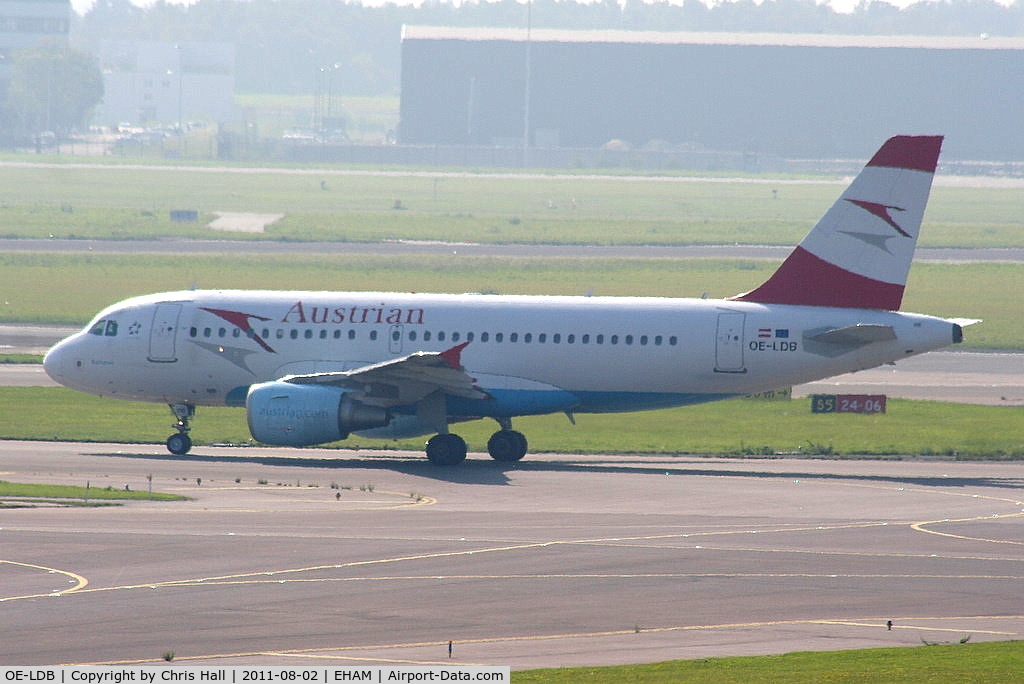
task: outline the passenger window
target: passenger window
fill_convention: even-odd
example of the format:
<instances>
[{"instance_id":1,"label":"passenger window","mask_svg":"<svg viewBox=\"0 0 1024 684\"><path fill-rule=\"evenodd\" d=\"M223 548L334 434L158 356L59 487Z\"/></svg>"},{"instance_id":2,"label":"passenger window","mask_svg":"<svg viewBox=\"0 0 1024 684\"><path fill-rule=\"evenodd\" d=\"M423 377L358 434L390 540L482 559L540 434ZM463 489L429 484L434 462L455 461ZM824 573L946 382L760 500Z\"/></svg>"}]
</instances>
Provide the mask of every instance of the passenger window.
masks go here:
<instances>
[{"instance_id":1,"label":"passenger window","mask_svg":"<svg viewBox=\"0 0 1024 684\"><path fill-rule=\"evenodd\" d=\"M596 344L603 344L604 340L604 338L603 334L598 334L596 337Z\"/></svg>"},{"instance_id":2,"label":"passenger window","mask_svg":"<svg viewBox=\"0 0 1024 684\"><path fill-rule=\"evenodd\" d=\"M541 343L545 343L546 341L547 335L544 333L542 333L538 335L538 342Z\"/></svg>"},{"instance_id":3,"label":"passenger window","mask_svg":"<svg viewBox=\"0 0 1024 684\"><path fill-rule=\"evenodd\" d=\"M669 343L672 347L677 345L677 338L676 336L673 336L669 337Z\"/></svg>"},{"instance_id":4,"label":"passenger window","mask_svg":"<svg viewBox=\"0 0 1024 684\"><path fill-rule=\"evenodd\" d=\"M416 341L417 337L417 332L413 330L408 333L408 339L411 341Z\"/></svg>"},{"instance_id":5,"label":"passenger window","mask_svg":"<svg viewBox=\"0 0 1024 684\"><path fill-rule=\"evenodd\" d=\"M640 337L640 344L645 347L648 343L648 336L644 335Z\"/></svg>"},{"instance_id":6,"label":"passenger window","mask_svg":"<svg viewBox=\"0 0 1024 684\"><path fill-rule=\"evenodd\" d=\"M291 339L298 339L298 330L296 329L291 329L289 334Z\"/></svg>"},{"instance_id":7,"label":"passenger window","mask_svg":"<svg viewBox=\"0 0 1024 684\"><path fill-rule=\"evenodd\" d=\"M498 343L502 343L503 341L503 333L496 333L495 336L495 342Z\"/></svg>"},{"instance_id":8,"label":"passenger window","mask_svg":"<svg viewBox=\"0 0 1024 684\"><path fill-rule=\"evenodd\" d=\"M218 337L222 338L226 336L227 332L225 328L222 327L218 329Z\"/></svg>"},{"instance_id":9,"label":"passenger window","mask_svg":"<svg viewBox=\"0 0 1024 684\"><path fill-rule=\"evenodd\" d=\"M480 337L481 341L481 342L485 343L489 341L489 333L487 332L483 332Z\"/></svg>"},{"instance_id":10,"label":"passenger window","mask_svg":"<svg viewBox=\"0 0 1024 684\"><path fill-rule=\"evenodd\" d=\"M574 334L570 334L567 336L567 340L566 340L568 344L574 344L575 342L575 336Z\"/></svg>"},{"instance_id":11,"label":"passenger window","mask_svg":"<svg viewBox=\"0 0 1024 684\"><path fill-rule=\"evenodd\" d=\"M309 329L305 330L304 335L305 339L312 339L313 337L313 333L312 329Z\"/></svg>"},{"instance_id":12,"label":"passenger window","mask_svg":"<svg viewBox=\"0 0 1024 684\"><path fill-rule=\"evenodd\" d=\"M532 333L525 333L523 339L524 343L531 343L532 341Z\"/></svg>"},{"instance_id":13,"label":"passenger window","mask_svg":"<svg viewBox=\"0 0 1024 684\"><path fill-rule=\"evenodd\" d=\"M348 332L348 339L353 341L356 337L356 333L355 329L350 329Z\"/></svg>"},{"instance_id":14,"label":"passenger window","mask_svg":"<svg viewBox=\"0 0 1024 684\"><path fill-rule=\"evenodd\" d=\"M320 336L319 334L320 339L327 339L328 335L328 330L324 329L320 331Z\"/></svg>"},{"instance_id":15,"label":"passenger window","mask_svg":"<svg viewBox=\"0 0 1024 684\"><path fill-rule=\"evenodd\" d=\"M625 342L628 346L633 344L633 339L634 339L632 335L627 335L625 338Z\"/></svg>"},{"instance_id":16,"label":"passenger window","mask_svg":"<svg viewBox=\"0 0 1024 684\"><path fill-rule=\"evenodd\" d=\"M397 330L393 330L391 334L391 339L396 342L399 341L401 336L399 331Z\"/></svg>"},{"instance_id":17,"label":"passenger window","mask_svg":"<svg viewBox=\"0 0 1024 684\"><path fill-rule=\"evenodd\" d=\"M460 337L460 333L456 332L453 332L451 336L451 342L455 342L459 341Z\"/></svg>"},{"instance_id":18,"label":"passenger window","mask_svg":"<svg viewBox=\"0 0 1024 684\"><path fill-rule=\"evenodd\" d=\"M205 327L203 331L203 337L206 338L210 338L212 334L212 329L208 327Z\"/></svg>"},{"instance_id":19,"label":"passenger window","mask_svg":"<svg viewBox=\"0 0 1024 684\"><path fill-rule=\"evenodd\" d=\"M662 338L663 339L661 335L657 335L659 336L655 336L654 341L655 346L661 346L662 342Z\"/></svg>"},{"instance_id":20,"label":"passenger window","mask_svg":"<svg viewBox=\"0 0 1024 684\"><path fill-rule=\"evenodd\" d=\"M514 343L518 341L518 333L511 333L509 337L510 343Z\"/></svg>"},{"instance_id":21,"label":"passenger window","mask_svg":"<svg viewBox=\"0 0 1024 684\"><path fill-rule=\"evenodd\" d=\"M584 344L589 344L590 340L590 335L588 334L584 334L581 339L581 343Z\"/></svg>"},{"instance_id":22,"label":"passenger window","mask_svg":"<svg viewBox=\"0 0 1024 684\"><path fill-rule=\"evenodd\" d=\"M474 334L473 332L469 332L468 334L467 332L466 338L467 342L472 342L474 339Z\"/></svg>"},{"instance_id":23,"label":"passenger window","mask_svg":"<svg viewBox=\"0 0 1024 684\"><path fill-rule=\"evenodd\" d=\"M369 335L369 339L372 341L376 341L378 337L378 331L374 330L372 330Z\"/></svg>"},{"instance_id":24,"label":"passenger window","mask_svg":"<svg viewBox=\"0 0 1024 684\"><path fill-rule=\"evenodd\" d=\"M423 340L428 343L431 339L431 332L429 331L424 331L423 336Z\"/></svg>"},{"instance_id":25,"label":"passenger window","mask_svg":"<svg viewBox=\"0 0 1024 684\"><path fill-rule=\"evenodd\" d=\"M561 341L561 335L556 333L557 334L554 334L552 338L552 342L555 344L559 344Z\"/></svg>"},{"instance_id":26,"label":"passenger window","mask_svg":"<svg viewBox=\"0 0 1024 684\"><path fill-rule=\"evenodd\" d=\"M341 338L341 330L339 329L335 329L333 334L333 338L337 340Z\"/></svg>"},{"instance_id":27,"label":"passenger window","mask_svg":"<svg viewBox=\"0 0 1024 684\"><path fill-rule=\"evenodd\" d=\"M438 341L445 341L445 334L443 331L439 331L437 337Z\"/></svg>"}]
</instances>

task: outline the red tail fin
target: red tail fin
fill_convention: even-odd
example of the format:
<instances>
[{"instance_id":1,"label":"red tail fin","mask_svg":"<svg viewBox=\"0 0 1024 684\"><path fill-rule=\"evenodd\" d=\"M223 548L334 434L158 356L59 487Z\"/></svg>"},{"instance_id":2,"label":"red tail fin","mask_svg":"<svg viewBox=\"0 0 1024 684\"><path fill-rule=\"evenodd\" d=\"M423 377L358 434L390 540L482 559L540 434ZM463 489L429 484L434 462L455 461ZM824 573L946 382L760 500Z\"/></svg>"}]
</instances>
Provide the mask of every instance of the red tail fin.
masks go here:
<instances>
[{"instance_id":1,"label":"red tail fin","mask_svg":"<svg viewBox=\"0 0 1024 684\"><path fill-rule=\"evenodd\" d=\"M769 279L755 290L732 298L737 300L767 303L895 310L899 308L942 143L942 136L897 136L886 141L842 195Z\"/></svg>"}]
</instances>

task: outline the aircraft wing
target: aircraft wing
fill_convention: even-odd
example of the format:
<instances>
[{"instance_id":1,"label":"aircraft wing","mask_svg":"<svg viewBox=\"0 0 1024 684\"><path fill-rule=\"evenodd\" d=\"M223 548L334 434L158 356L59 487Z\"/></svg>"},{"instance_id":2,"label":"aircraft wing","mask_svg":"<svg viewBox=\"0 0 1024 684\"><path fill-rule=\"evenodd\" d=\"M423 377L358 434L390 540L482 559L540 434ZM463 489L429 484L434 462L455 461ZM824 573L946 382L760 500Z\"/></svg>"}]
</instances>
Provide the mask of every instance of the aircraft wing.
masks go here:
<instances>
[{"instance_id":1,"label":"aircraft wing","mask_svg":"<svg viewBox=\"0 0 1024 684\"><path fill-rule=\"evenodd\" d=\"M483 399L490 396L475 385L476 380L467 373L461 364L461 352L468 342L442 352L419 352L384 362L346 371L284 376L280 381L298 384L323 384L346 388L357 394L359 400L370 405L385 407L410 405L437 391L450 395L473 399Z\"/></svg>"}]
</instances>

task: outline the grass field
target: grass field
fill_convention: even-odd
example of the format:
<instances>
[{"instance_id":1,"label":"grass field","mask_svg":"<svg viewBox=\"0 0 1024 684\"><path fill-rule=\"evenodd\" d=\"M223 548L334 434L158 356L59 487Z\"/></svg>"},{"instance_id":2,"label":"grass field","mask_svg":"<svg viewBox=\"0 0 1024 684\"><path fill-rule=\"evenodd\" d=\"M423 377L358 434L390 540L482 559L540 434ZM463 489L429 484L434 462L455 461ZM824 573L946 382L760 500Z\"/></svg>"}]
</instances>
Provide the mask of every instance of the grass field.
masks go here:
<instances>
[{"instance_id":1,"label":"grass field","mask_svg":"<svg viewBox=\"0 0 1024 684\"><path fill-rule=\"evenodd\" d=\"M115 502L132 500L183 501L187 498L183 496L156 492L136 491L106 487L17 483L0 480L0 508L11 507L34 503L47 503L61 505L85 505L92 501Z\"/></svg>"},{"instance_id":2,"label":"grass field","mask_svg":"<svg viewBox=\"0 0 1024 684\"><path fill-rule=\"evenodd\" d=\"M962 458L1024 458L1024 408L982 406L890 399L887 415L811 414L809 399L771 402L743 399L675 409L627 414L577 415L575 427L562 415L517 418L515 425L529 437L531 453L632 453L732 455L737 456L786 454L834 457L847 455L876 456L892 454L956 455ZM63 388L0 388L0 439L10 439L163 443L171 432L172 416L165 405L133 403L94 397ZM243 409L200 407L191 434L197 444L225 443L246 444L251 442ZM487 419L458 425L458 430L473 451L483 452L497 424ZM337 445L347 448L393 448L422 450L424 438L391 442L353 437Z\"/></svg>"},{"instance_id":3,"label":"grass field","mask_svg":"<svg viewBox=\"0 0 1024 684\"><path fill-rule=\"evenodd\" d=\"M512 681L518 684L618 684L624 682L651 684L680 684L712 682L716 684L746 684L752 682L775 682L788 684L851 683L886 683L899 682L943 684L961 682L1002 684L1020 680L1020 673L1024 671L1024 641L924 646L913 648L873 649L818 653L800 652L774 656L715 658L616 667L539 670L513 673Z\"/></svg>"},{"instance_id":4,"label":"grass field","mask_svg":"<svg viewBox=\"0 0 1024 684\"><path fill-rule=\"evenodd\" d=\"M795 244L838 196L843 184L827 178L781 181L762 178L756 183L643 177L537 176L430 173L353 174L330 168L272 169L143 167L120 164L87 168L61 163L82 161L73 157L50 166L0 166L0 187L4 188L0 213L0 237L82 237L109 239L173 236L211 236L205 225L213 211L242 211L286 214L285 219L260 236L232 236L246 239L331 240L375 240L391 238L513 243L612 244ZM963 247L1024 246L1018 208L1024 204L1024 189L940 187L934 189L920 245ZM167 213L173 209L195 209L202 215L198 224L172 224Z\"/></svg>"},{"instance_id":5,"label":"grass field","mask_svg":"<svg viewBox=\"0 0 1024 684\"><path fill-rule=\"evenodd\" d=\"M765 261L695 260L509 259L464 256L378 257L299 255L229 257L208 255L187 257L94 255L0 254L0 321L74 324L83 326L97 311L128 296L189 288L237 288L467 292L534 294L582 294L591 289L598 295L664 296L726 297L749 290L766 279L777 264ZM947 265L919 264L912 267L903 309L940 316L982 318L985 323L967 328L967 347L1016 350L1024 346L1024 318L1020 317L1016 293L1024 289L1024 265L1004 264Z\"/></svg>"}]
</instances>

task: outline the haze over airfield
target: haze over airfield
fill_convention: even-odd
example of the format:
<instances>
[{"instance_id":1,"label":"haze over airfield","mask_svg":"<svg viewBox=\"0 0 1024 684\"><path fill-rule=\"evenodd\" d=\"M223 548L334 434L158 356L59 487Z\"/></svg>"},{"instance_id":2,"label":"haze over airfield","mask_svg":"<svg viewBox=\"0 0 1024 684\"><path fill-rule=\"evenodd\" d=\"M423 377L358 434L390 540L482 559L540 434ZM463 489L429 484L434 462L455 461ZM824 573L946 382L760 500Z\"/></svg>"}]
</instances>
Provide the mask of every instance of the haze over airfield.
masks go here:
<instances>
[{"instance_id":1,"label":"haze over airfield","mask_svg":"<svg viewBox=\"0 0 1024 684\"><path fill-rule=\"evenodd\" d=\"M828 4L838 12L843 13L850 13L862 1L870 2L872 0L829 0L817 4ZM423 0L359 0L363 6L375 7L387 4L406 5L421 5ZM83 14L94 5L95 0L72 0L72 6L77 13ZM916 3L914 0L878 0L902 9ZM149 7L156 3L156 0L131 0L132 4L142 7ZM164 0L167 4L184 5L194 4L194 0ZM1010 0L1000 0L1000 4L1010 4ZM682 0L669 1L673 4L682 4ZM706 4L717 4L710 0L706 0ZM921 2L928 2L937 0L917 0ZM453 4L462 4L458 0Z\"/></svg>"}]
</instances>

